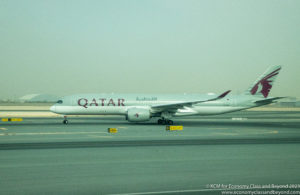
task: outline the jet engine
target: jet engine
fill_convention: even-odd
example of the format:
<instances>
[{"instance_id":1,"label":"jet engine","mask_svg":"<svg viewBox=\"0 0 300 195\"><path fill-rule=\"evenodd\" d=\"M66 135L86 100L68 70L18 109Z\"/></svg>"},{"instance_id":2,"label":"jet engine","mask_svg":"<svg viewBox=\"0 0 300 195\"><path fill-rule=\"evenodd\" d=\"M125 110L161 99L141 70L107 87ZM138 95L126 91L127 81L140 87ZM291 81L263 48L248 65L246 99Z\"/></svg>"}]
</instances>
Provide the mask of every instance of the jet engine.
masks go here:
<instances>
[{"instance_id":1,"label":"jet engine","mask_svg":"<svg viewBox=\"0 0 300 195\"><path fill-rule=\"evenodd\" d=\"M126 119L131 122L141 122L150 120L151 117L150 110L145 108L129 108L127 112L127 114Z\"/></svg>"}]
</instances>

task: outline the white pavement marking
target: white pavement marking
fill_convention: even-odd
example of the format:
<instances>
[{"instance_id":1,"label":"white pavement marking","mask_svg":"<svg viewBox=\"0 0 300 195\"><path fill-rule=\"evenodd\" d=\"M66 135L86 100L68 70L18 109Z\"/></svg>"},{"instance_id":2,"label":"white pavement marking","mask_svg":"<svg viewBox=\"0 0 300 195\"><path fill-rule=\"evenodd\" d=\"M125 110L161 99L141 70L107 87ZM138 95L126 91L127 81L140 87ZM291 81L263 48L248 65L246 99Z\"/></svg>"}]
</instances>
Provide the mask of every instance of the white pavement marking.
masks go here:
<instances>
[{"instance_id":1,"label":"white pavement marking","mask_svg":"<svg viewBox=\"0 0 300 195\"><path fill-rule=\"evenodd\" d=\"M209 128L207 129L218 130L227 130L229 128L224 128L220 127L222 128L217 127L215 128Z\"/></svg>"},{"instance_id":2,"label":"white pavement marking","mask_svg":"<svg viewBox=\"0 0 300 195\"><path fill-rule=\"evenodd\" d=\"M93 135L89 135L89 137L102 138L113 138L113 136L101 136Z\"/></svg>"},{"instance_id":3,"label":"white pavement marking","mask_svg":"<svg viewBox=\"0 0 300 195\"><path fill-rule=\"evenodd\" d=\"M7 130L7 128L0 128L0 130Z\"/></svg>"},{"instance_id":4,"label":"white pavement marking","mask_svg":"<svg viewBox=\"0 0 300 195\"><path fill-rule=\"evenodd\" d=\"M41 112L35 111L29 112L23 111L20 111L16 112L1 112L0 114L0 118L18 117L37 117L41 118L46 117L59 117L59 115L54 113L46 112Z\"/></svg>"},{"instance_id":5,"label":"white pavement marking","mask_svg":"<svg viewBox=\"0 0 300 195\"><path fill-rule=\"evenodd\" d=\"M232 120L241 121L247 120L249 118L232 118Z\"/></svg>"},{"instance_id":6,"label":"white pavement marking","mask_svg":"<svg viewBox=\"0 0 300 195\"><path fill-rule=\"evenodd\" d=\"M0 134L0 136L9 135L67 135L82 134L108 134L105 132L42 132L40 133L7 133L3 134L5 133Z\"/></svg>"},{"instance_id":7,"label":"white pavement marking","mask_svg":"<svg viewBox=\"0 0 300 195\"><path fill-rule=\"evenodd\" d=\"M156 194L160 194L177 193L183 193L196 192L200 192L215 191L219 191L224 190L225 192L225 189L196 189L192 190L179 190L169 191L165 191L149 192L143 192L129 193L113 194L108 194L111 195L145 195Z\"/></svg>"},{"instance_id":8,"label":"white pavement marking","mask_svg":"<svg viewBox=\"0 0 300 195\"><path fill-rule=\"evenodd\" d=\"M262 130L254 130L248 131L242 130L238 130L234 132L213 132L212 135L226 135L230 136L247 135L253 135L274 134L278 134L279 131L277 130L268 130L264 129Z\"/></svg>"}]
</instances>

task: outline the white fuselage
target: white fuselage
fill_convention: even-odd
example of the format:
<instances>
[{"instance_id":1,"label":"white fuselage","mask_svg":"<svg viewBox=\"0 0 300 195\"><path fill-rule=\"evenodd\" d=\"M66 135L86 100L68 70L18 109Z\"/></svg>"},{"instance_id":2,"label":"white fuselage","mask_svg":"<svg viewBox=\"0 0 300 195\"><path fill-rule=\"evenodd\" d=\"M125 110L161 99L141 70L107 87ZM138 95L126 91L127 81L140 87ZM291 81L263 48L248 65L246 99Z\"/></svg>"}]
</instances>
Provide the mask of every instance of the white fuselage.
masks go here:
<instances>
[{"instance_id":1,"label":"white fuselage","mask_svg":"<svg viewBox=\"0 0 300 195\"><path fill-rule=\"evenodd\" d=\"M68 115L126 115L129 108L140 108L149 109L153 117L156 117L157 110L154 112L151 107L155 105L159 105L177 103L196 100L199 99L208 99L214 96L212 95L202 95L198 94L186 95L148 95L126 94L109 95L105 94L85 94L81 95L76 95L64 97L62 100L51 107L51 111L59 114ZM173 116L201 115L212 115L232 112L257 106L251 102L254 98L242 96L229 96L217 101L207 102L196 104L190 107L183 107L176 110L176 111L170 114Z\"/></svg>"}]
</instances>

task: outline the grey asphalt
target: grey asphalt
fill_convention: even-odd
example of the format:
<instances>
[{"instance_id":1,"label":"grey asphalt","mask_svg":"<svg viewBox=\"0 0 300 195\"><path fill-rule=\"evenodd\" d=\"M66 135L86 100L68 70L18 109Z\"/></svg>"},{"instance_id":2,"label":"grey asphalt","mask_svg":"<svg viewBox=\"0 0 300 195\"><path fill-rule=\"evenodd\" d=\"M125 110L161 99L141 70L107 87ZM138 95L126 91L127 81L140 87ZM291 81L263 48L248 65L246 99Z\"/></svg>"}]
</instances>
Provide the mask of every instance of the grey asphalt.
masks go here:
<instances>
[{"instance_id":1,"label":"grey asphalt","mask_svg":"<svg viewBox=\"0 0 300 195\"><path fill-rule=\"evenodd\" d=\"M170 132L166 131L164 126L156 125L153 121L143 124L132 124L125 121L123 117L71 117L68 125L64 125L61 118L24 118L24 122L0 122L0 194L221 194L221 190L209 187L212 184L299 184L300 178L300 112L249 112L245 111L220 116L175 118L176 125L183 125L184 131ZM107 127L116 127L120 131L116 134L107 133Z\"/></svg>"}]
</instances>

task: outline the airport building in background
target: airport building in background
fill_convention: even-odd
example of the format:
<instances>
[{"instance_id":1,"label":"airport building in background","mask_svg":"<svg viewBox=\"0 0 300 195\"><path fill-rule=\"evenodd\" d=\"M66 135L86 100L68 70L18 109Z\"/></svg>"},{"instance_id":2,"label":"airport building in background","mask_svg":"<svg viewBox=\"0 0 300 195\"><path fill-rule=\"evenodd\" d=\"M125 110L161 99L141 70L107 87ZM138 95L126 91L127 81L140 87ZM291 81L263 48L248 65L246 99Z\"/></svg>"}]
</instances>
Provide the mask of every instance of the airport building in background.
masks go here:
<instances>
[{"instance_id":1,"label":"airport building in background","mask_svg":"<svg viewBox=\"0 0 300 195\"><path fill-rule=\"evenodd\" d=\"M294 97L288 97L290 98L285 98L281 100L276 104L275 104L276 106L285 107L300 107L300 101L296 100L298 99Z\"/></svg>"},{"instance_id":2,"label":"airport building in background","mask_svg":"<svg viewBox=\"0 0 300 195\"><path fill-rule=\"evenodd\" d=\"M58 96L47 94L31 94L23 96L18 99L18 102L29 103L53 103L58 102L56 101L60 98Z\"/></svg>"}]
</instances>

